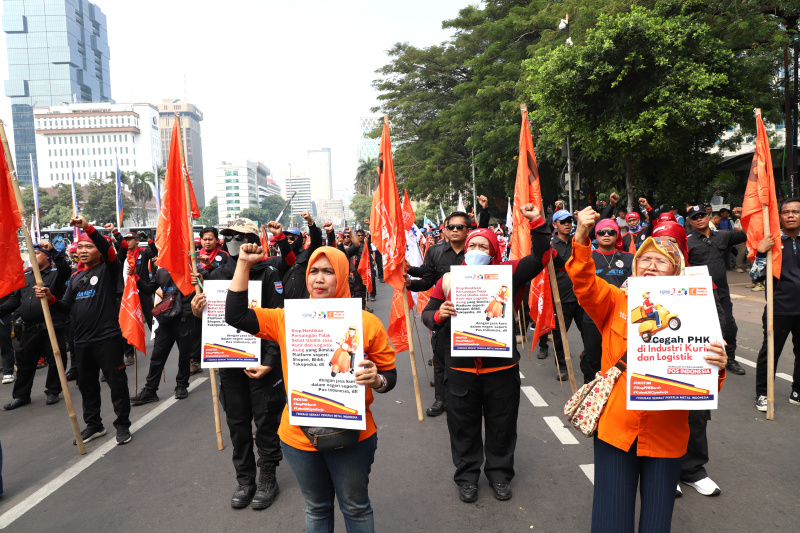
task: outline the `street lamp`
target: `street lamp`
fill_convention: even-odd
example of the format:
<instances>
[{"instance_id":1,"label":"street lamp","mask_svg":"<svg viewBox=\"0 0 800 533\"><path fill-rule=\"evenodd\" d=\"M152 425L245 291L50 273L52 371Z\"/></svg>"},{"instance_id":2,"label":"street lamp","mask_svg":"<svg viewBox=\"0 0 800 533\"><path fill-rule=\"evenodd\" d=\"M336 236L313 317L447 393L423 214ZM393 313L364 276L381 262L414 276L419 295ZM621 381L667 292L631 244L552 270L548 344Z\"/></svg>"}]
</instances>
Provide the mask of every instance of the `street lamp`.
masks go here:
<instances>
[{"instance_id":1,"label":"street lamp","mask_svg":"<svg viewBox=\"0 0 800 533\"><path fill-rule=\"evenodd\" d=\"M567 135L566 142L567 161L568 169L568 192L569 212L573 214L572 189L572 166L570 144L570 140L569 135ZM570 29L569 14L566 14L565 19L561 19L558 28L560 30L566 30L566 44L571 47L573 43L570 37Z\"/></svg>"}]
</instances>

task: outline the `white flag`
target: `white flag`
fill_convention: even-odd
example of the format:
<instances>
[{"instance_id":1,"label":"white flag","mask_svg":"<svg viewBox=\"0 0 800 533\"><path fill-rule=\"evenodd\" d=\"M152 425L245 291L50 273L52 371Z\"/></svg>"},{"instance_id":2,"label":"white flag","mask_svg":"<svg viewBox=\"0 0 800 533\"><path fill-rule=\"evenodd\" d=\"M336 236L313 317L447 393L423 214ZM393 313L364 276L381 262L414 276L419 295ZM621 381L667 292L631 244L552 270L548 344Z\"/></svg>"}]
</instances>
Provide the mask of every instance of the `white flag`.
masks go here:
<instances>
[{"instance_id":1,"label":"white flag","mask_svg":"<svg viewBox=\"0 0 800 533\"><path fill-rule=\"evenodd\" d=\"M466 210L463 203L462 195L463 194L459 193L459 198L457 207L457 211L464 212L466 212Z\"/></svg>"}]
</instances>

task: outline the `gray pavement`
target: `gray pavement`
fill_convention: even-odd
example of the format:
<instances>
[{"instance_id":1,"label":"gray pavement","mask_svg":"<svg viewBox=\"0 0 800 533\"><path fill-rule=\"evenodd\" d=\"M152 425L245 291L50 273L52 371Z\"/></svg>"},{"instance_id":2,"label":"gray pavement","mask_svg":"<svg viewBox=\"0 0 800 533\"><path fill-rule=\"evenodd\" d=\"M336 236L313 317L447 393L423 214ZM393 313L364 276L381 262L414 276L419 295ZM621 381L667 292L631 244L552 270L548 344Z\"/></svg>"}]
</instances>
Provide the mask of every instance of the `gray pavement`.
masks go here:
<instances>
[{"instance_id":1,"label":"gray pavement","mask_svg":"<svg viewBox=\"0 0 800 533\"><path fill-rule=\"evenodd\" d=\"M5 495L0 498L0 527L10 531L65 532L93 530L116 531L241 531L257 527L272 531L304 531L303 500L286 462L277 469L281 495L268 511L232 510L228 503L236 484L230 456L231 450L223 415L224 450L217 452L208 372L192 378L198 382L186 400L171 401L178 352L174 350L167 364L167 382L159 389L160 402L132 408L133 425L149 422L135 431L132 442L124 446L108 445L114 433L87 444L87 456L77 456L64 403L44 406L44 371L38 372L30 405L12 412L0 411L0 440L3 446ZM460 503L455 486L445 416L417 421L408 352L397 355L399 378L397 388L373 402L379 440L370 489L377 531L588 531L591 517L593 453L590 440L563 426L563 404L570 395L569 385L557 383L553 357L541 361L524 350L520 368L523 378L513 499L504 503L495 500L485 478L480 479L480 498L476 504ZM706 469L723 490L720 496L707 499L684 485L684 496L676 502L672 531L681 532L796 531L800 510L798 497L800 407L788 404L790 383L781 377L776 380L776 420L770 423L754 406L754 370L744 360L755 362L760 345L763 293L753 293L743 287L746 275L731 273L735 313L739 326L739 356L748 372L746 376L729 376L720 395L720 407L709 426L710 462ZM422 361L431 355L428 332L419 322L420 347L415 333L423 409L434 401ZM378 301L369 303L384 321L388 320L391 290L380 283ZM788 342L777 371L791 376L793 357ZM575 326L569 333L575 371L582 342ZM108 429L113 416L108 390L104 386L103 415ZM0 403L11 399L11 385L0 386ZM139 361L139 387L147 373L147 359ZM73 382L70 386L80 419L80 395ZM345 530L338 509L336 529ZM133 391L133 371L129 366L129 387Z\"/></svg>"}]
</instances>

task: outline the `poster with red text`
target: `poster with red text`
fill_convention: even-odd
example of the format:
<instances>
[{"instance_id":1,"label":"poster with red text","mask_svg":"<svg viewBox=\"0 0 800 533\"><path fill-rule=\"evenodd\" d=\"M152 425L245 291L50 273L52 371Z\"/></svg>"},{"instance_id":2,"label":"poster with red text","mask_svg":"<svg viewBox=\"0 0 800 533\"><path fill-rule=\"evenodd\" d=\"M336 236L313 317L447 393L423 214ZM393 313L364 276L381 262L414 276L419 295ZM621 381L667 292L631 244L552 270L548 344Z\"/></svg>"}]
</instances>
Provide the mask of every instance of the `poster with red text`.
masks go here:
<instances>
[{"instance_id":1,"label":"poster with red text","mask_svg":"<svg viewBox=\"0 0 800 533\"><path fill-rule=\"evenodd\" d=\"M202 322L202 351L201 368L246 368L260 364L261 348L261 340L245 332L232 327L225 322L225 306L230 280L206 280L204 284L204 290L207 300L207 305L203 311ZM259 307L261 298L261 281L250 281L248 285L248 300L250 308Z\"/></svg>"},{"instance_id":2,"label":"poster with red text","mask_svg":"<svg viewBox=\"0 0 800 533\"><path fill-rule=\"evenodd\" d=\"M628 286L627 408L631 410L697 410L716 409L718 401L718 367L705 362L710 342L723 342L710 276L705 275L688 276L632 277L627 280Z\"/></svg>"},{"instance_id":3,"label":"poster with red text","mask_svg":"<svg viewBox=\"0 0 800 533\"><path fill-rule=\"evenodd\" d=\"M512 358L513 329L514 311L511 291L512 285L512 267L507 265L470 266L462 265L451 267L450 278L450 300L454 303L457 315L451 318L451 344L453 357L489 357Z\"/></svg>"},{"instance_id":4,"label":"poster with red text","mask_svg":"<svg viewBox=\"0 0 800 533\"><path fill-rule=\"evenodd\" d=\"M290 424L319 427L331 427L366 430L365 386L356 384L354 374L359 368L358 363L364 360L361 299L356 298L333 298L327 299L285 300L285 330L287 351L289 419Z\"/></svg>"}]
</instances>

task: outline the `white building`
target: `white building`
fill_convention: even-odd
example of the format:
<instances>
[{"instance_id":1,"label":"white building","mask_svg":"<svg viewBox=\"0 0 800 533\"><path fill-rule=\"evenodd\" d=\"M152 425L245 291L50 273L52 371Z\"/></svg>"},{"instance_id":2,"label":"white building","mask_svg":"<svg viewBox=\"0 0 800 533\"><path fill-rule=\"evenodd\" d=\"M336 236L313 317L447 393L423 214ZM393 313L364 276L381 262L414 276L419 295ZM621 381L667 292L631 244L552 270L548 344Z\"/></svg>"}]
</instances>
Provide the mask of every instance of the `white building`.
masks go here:
<instances>
[{"instance_id":1,"label":"white building","mask_svg":"<svg viewBox=\"0 0 800 533\"><path fill-rule=\"evenodd\" d=\"M117 159L121 171L152 172L155 164L161 165L159 120L158 110L150 104L75 103L64 106L33 107L37 158L36 167L40 187L51 187L61 183L71 183L71 168L74 168L76 182L86 185L93 176L105 176L116 171Z\"/></svg>"},{"instance_id":2,"label":"white building","mask_svg":"<svg viewBox=\"0 0 800 533\"><path fill-rule=\"evenodd\" d=\"M356 217L353 212L349 207L351 202L354 195L350 189L344 188L334 189L333 194L333 199L341 201L343 206L343 212L345 220L352 220Z\"/></svg>"},{"instance_id":3,"label":"white building","mask_svg":"<svg viewBox=\"0 0 800 533\"><path fill-rule=\"evenodd\" d=\"M292 201L291 206L292 221L296 222L300 220L300 216L303 211L308 211L313 213L312 207L311 188L310 180L302 173L298 174L294 173L286 177L286 200L292 198L292 193L297 192Z\"/></svg>"},{"instance_id":4,"label":"white building","mask_svg":"<svg viewBox=\"0 0 800 533\"><path fill-rule=\"evenodd\" d=\"M344 222L344 208L341 200L325 200L316 203L317 209L317 213L316 217L323 222L331 222L336 226L341 226Z\"/></svg>"},{"instance_id":5,"label":"white building","mask_svg":"<svg viewBox=\"0 0 800 533\"><path fill-rule=\"evenodd\" d=\"M218 201L218 215L220 224L225 225L229 221L235 220L243 209L259 206L257 175L258 164L247 160L236 162L223 162L217 166L215 172L216 194Z\"/></svg>"},{"instance_id":6,"label":"white building","mask_svg":"<svg viewBox=\"0 0 800 533\"><path fill-rule=\"evenodd\" d=\"M323 148L319 150L308 150L305 175L309 179L311 190L311 200L315 202L318 206L324 201L332 199L332 183L331 152L331 148Z\"/></svg>"}]
</instances>

